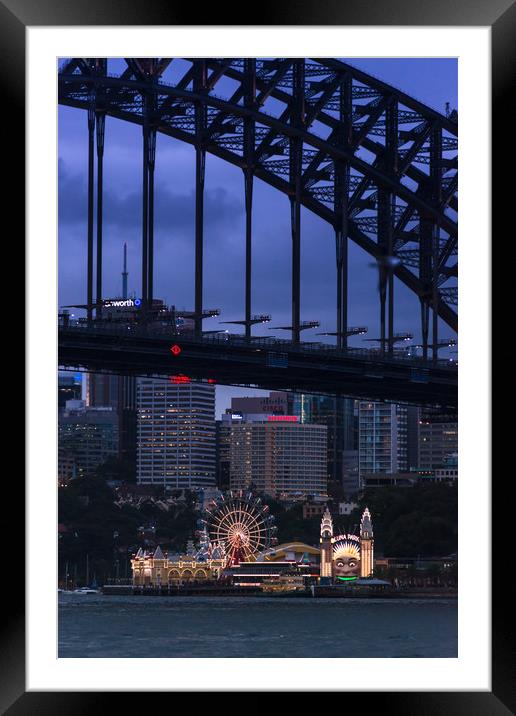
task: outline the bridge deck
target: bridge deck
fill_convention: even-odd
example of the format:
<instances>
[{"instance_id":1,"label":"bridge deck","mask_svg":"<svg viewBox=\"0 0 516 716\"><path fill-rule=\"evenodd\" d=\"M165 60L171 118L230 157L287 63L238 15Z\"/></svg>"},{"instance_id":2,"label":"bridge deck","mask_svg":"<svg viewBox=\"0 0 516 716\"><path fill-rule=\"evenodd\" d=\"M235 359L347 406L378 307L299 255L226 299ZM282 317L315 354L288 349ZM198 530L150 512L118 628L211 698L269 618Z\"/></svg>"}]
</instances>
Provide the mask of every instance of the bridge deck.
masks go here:
<instances>
[{"instance_id":1,"label":"bridge deck","mask_svg":"<svg viewBox=\"0 0 516 716\"><path fill-rule=\"evenodd\" d=\"M434 406L451 411L457 411L457 366L442 360L435 364L421 359L402 356L384 357L373 351L352 349L344 351L322 344L298 344L269 338L246 340L243 336L175 334L169 329L158 330L144 326L104 325L91 327L81 326L58 327L59 366L79 367L92 371L104 371L129 375L166 377L182 375L195 380L208 379L220 384L253 386L266 389L335 394L357 398ZM176 344L181 350L176 356L169 350Z\"/></svg>"}]
</instances>

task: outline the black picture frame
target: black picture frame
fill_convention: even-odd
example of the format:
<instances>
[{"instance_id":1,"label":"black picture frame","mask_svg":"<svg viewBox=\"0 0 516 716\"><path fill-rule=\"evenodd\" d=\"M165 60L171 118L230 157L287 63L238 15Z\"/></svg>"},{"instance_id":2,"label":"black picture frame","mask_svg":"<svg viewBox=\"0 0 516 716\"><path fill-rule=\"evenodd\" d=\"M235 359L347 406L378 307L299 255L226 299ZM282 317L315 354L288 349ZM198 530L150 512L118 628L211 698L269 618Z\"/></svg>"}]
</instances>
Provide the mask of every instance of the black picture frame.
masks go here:
<instances>
[{"instance_id":1,"label":"black picture frame","mask_svg":"<svg viewBox=\"0 0 516 716\"><path fill-rule=\"evenodd\" d=\"M285 0L273 2L263 0L249 24L243 4L202 5L203 25L285 25L490 26L492 31L493 165L492 211L495 218L493 233L503 234L498 225L511 205L512 181L507 180L503 167L512 164L509 148L503 138L507 135L507 114L514 78L516 31L516 9L511 0L492 0L483 3L473 0L435 0L428 2L409 0L373 0L351 4L334 0L323 3L312 0ZM173 4L166 0L147 0L143 4L128 0L90 0L80 3L63 0L3 0L0 4L0 79L4 103L3 166L11 178L4 206L16 223L17 247L23 247L22 235L24 222L25 30L27 26L96 25L198 25L199 6ZM516 704L514 682L514 621L510 607L503 604L507 590L507 550L493 549L492 638L492 692L372 692L347 694L346 699L365 701L368 710L392 711L400 715L466 714L470 716L512 714ZM79 714L103 711L121 706L119 693L25 692L25 647L24 602L20 573L14 589L2 589L7 600L1 625L0 656L0 712L15 716L23 714ZM9 510L19 526L22 522L24 513L23 481L10 479L8 489ZM510 519L493 520L492 545L510 544ZM502 485L493 484L493 515L503 509ZM149 694L130 693L132 707L147 708ZM9 547L22 551L21 537L16 536L16 546L10 541ZM9 265L19 268L22 264L9 259ZM23 315L18 303L16 310L18 316Z\"/></svg>"}]
</instances>

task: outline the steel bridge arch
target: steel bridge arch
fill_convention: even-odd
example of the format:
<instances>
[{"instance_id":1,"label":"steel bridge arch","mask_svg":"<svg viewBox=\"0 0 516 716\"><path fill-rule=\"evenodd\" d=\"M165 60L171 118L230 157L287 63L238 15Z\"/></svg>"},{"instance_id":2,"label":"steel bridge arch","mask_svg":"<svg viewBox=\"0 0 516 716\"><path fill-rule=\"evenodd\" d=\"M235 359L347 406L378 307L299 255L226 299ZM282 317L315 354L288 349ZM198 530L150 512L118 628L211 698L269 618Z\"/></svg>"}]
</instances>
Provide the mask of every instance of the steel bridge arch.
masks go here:
<instances>
[{"instance_id":1,"label":"steel bridge arch","mask_svg":"<svg viewBox=\"0 0 516 716\"><path fill-rule=\"evenodd\" d=\"M394 257L392 270L379 272L382 342L392 351L393 319L392 277L396 276L420 298L424 349L428 343L429 309L434 309L433 344L437 346L437 315L457 331L456 286L442 286L457 276L458 264L450 264L457 252L457 115L444 116L398 90L343 62L325 59L304 60L188 59L189 67L174 85L164 83L163 75L172 60L163 57L146 60L126 58L126 69L117 76L108 75L106 59L74 58L62 64L59 73L59 103L88 111L91 168L94 129L97 135L98 197L102 193L101 172L105 115L142 125L144 138L144 218L143 297L152 292L152 213L156 131L191 144L196 148L196 313L202 312L202 195L204 187L204 160L206 151L243 169L245 178L246 210L246 333L250 334L250 277L252 183L255 176L287 195L291 201L293 250L293 340L299 339L299 295L300 206L304 206L332 225L336 233L337 259L337 337L344 347L347 324L347 237L381 262L386 257ZM230 97L220 97L214 92L226 78L237 84ZM283 110L276 116L265 111L269 101L279 103ZM389 304L389 339L385 339L385 310ZM89 219L90 264L92 260L92 215ZM97 236L97 265L101 254L101 237ZM97 278L97 300L102 291ZM90 170L89 194L93 192ZM310 130L316 124L320 133ZM93 302L90 288L88 304Z\"/></svg>"}]
</instances>

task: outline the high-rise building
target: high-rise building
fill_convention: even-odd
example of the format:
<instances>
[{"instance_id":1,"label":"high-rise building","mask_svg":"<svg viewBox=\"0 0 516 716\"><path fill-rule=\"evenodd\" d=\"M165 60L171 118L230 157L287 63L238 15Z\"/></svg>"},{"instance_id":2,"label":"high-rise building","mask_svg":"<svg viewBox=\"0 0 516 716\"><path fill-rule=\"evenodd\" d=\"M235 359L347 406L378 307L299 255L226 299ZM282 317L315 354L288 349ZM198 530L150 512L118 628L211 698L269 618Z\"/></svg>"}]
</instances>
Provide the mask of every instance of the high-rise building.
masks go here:
<instances>
[{"instance_id":1,"label":"high-rise building","mask_svg":"<svg viewBox=\"0 0 516 716\"><path fill-rule=\"evenodd\" d=\"M121 409L136 409L136 378L132 376L116 375L97 373L89 373L85 375L86 385L85 400L88 407L111 407L116 410Z\"/></svg>"},{"instance_id":2,"label":"high-rise building","mask_svg":"<svg viewBox=\"0 0 516 716\"><path fill-rule=\"evenodd\" d=\"M434 478L435 482L447 482L452 484L457 482L458 476L458 454L453 454L444 459L443 465L434 470Z\"/></svg>"},{"instance_id":3,"label":"high-rise building","mask_svg":"<svg viewBox=\"0 0 516 716\"><path fill-rule=\"evenodd\" d=\"M358 450L351 450L342 452L343 470L343 476L342 485L344 493L348 498L356 496L360 490L359 467Z\"/></svg>"},{"instance_id":4,"label":"high-rise building","mask_svg":"<svg viewBox=\"0 0 516 716\"><path fill-rule=\"evenodd\" d=\"M419 444L420 424L421 408L418 406L407 406L407 468L413 471L417 470L419 466Z\"/></svg>"},{"instance_id":5,"label":"high-rise building","mask_svg":"<svg viewBox=\"0 0 516 716\"><path fill-rule=\"evenodd\" d=\"M434 411L426 410L421 413L419 424L419 470L432 470L440 467L448 461L449 457L458 453L458 430L457 415L447 415Z\"/></svg>"},{"instance_id":6,"label":"high-rise building","mask_svg":"<svg viewBox=\"0 0 516 716\"><path fill-rule=\"evenodd\" d=\"M110 457L118 456L119 424L117 412L109 407L97 408L86 407L83 401L74 400L67 402L65 409L60 411L58 421L58 438L60 453L75 464L75 473L77 477L93 475L97 467L103 463Z\"/></svg>"},{"instance_id":7,"label":"high-rise building","mask_svg":"<svg viewBox=\"0 0 516 716\"><path fill-rule=\"evenodd\" d=\"M325 425L314 425L300 422L296 416L258 414L239 417L229 414L222 416L222 421L231 423L230 452L230 485L232 489L242 489L251 488L263 493L278 497L290 497L296 495L327 495L326 459L327 455L327 429Z\"/></svg>"},{"instance_id":8,"label":"high-rise building","mask_svg":"<svg viewBox=\"0 0 516 716\"><path fill-rule=\"evenodd\" d=\"M82 388L80 380L79 381L75 375L58 375L58 409L64 409L67 401L72 400L77 400L81 399L81 390Z\"/></svg>"},{"instance_id":9,"label":"high-rise building","mask_svg":"<svg viewBox=\"0 0 516 716\"><path fill-rule=\"evenodd\" d=\"M126 467L130 472L132 479L136 478L136 456L137 434L136 388L136 378L132 376L118 376L117 410L119 418L119 457L124 463Z\"/></svg>"},{"instance_id":10,"label":"high-rise building","mask_svg":"<svg viewBox=\"0 0 516 716\"><path fill-rule=\"evenodd\" d=\"M118 392L119 376L115 375L98 373L88 373L86 376L86 402L88 407L111 407L116 410L118 407Z\"/></svg>"},{"instance_id":11,"label":"high-rise building","mask_svg":"<svg viewBox=\"0 0 516 716\"><path fill-rule=\"evenodd\" d=\"M119 420L119 458L124 461L126 467L134 480L136 473L136 443L137 439L136 424L136 378L132 376L124 376L94 373L88 373L86 377L85 399L90 407L110 407L117 412Z\"/></svg>"},{"instance_id":12,"label":"high-rise building","mask_svg":"<svg viewBox=\"0 0 516 716\"><path fill-rule=\"evenodd\" d=\"M407 471L407 410L406 406L384 403L360 401L359 406L359 475L361 482L363 474L382 473L398 473Z\"/></svg>"},{"instance_id":13,"label":"high-rise building","mask_svg":"<svg viewBox=\"0 0 516 716\"><path fill-rule=\"evenodd\" d=\"M75 458L71 453L67 453L60 445L58 448L58 483L61 485L65 485L75 478L77 474Z\"/></svg>"},{"instance_id":14,"label":"high-rise building","mask_svg":"<svg viewBox=\"0 0 516 716\"><path fill-rule=\"evenodd\" d=\"M229 490L230 486L231 443L231 424L218 419L216 422L216 485L222 491Z\"/></svg>"},{"instance_id":15,"label":"high-rise building","mask_svg":"<svg viewBox=\"0 0 516 716\"><path fill-rule=\"evenodd\" d=\"M245 414L260 414L285 415L290 413L292 400L288 393L280 391L273 391L267 396L234 397L231 401L231 411Z\"/></svg>"},{"instance_id":16,"label":"high-rise building","mask_svg":"<svg viewBox=\"0 0 516 716\"><path fill-rule=\"evenodd\" d=\"M327 456L327 470L328 480L343 485L345 474L345 463L344 454L357 449L357 419L354 400L342 397L302 394L293 394L293 413L298 416L301 422L327 426L328 449Z\"/></svg>"},{"instance_id":17,"label":"high-rise building","mask_svg":"<svg viewBox=\"0 0 516 716\"><path fill-rule=\"evenodd\" d=\"M146 379L140 378L137 384L137 482L141 484L158 484L179 489L201 488L215 485L215 389L214 385L178 380Z\"/></svg>"}]
</instances>

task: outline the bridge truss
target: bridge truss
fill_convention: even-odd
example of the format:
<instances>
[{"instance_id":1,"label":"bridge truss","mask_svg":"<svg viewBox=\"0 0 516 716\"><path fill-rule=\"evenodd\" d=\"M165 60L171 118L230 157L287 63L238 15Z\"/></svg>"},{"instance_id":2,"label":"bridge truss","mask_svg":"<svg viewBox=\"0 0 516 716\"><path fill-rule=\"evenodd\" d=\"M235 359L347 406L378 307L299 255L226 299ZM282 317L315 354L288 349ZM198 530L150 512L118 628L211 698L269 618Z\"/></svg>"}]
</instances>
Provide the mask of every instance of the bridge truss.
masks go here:
<instances>
[{"instance_id":1,"label":"bridge truss","mask_svg":"<svg viewBox=\"0 0 516 716\"><path fill-rule=\"evenodd\" d=\"M102 211L104 132L106 115L142 125L142 304L152 306L154 257L154 177L157 131L195 146L196 168L195 239L195 331L202 332L203 298L203 208L206 151L243 169L246 220L245 335L250 339L253 322L251 299L253 178L257 177L288 196L291 208L291 262L292 343L299 343L301 326L300 303L301 205L331 224L335 232L337 301L336 314L337 347L346 350L348 334L348 240L353 241L377 260L379 271L379 299L382 353L393 355L395 339L394 277L405 283L420 300L423 357L438 360L438 318L457 331L457 112L445 116L351 65L333 59L253 58L172 59L168 58L126 58L119 73L109 72L106 58L73 58L63 61L59 69L59 103L87 111L88 141L88 235L87 290L88 319L101 314L102 288ZM94 195L96 190L96 294L93 285L94 253Z\"/></svg>"}]
</instances>

